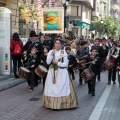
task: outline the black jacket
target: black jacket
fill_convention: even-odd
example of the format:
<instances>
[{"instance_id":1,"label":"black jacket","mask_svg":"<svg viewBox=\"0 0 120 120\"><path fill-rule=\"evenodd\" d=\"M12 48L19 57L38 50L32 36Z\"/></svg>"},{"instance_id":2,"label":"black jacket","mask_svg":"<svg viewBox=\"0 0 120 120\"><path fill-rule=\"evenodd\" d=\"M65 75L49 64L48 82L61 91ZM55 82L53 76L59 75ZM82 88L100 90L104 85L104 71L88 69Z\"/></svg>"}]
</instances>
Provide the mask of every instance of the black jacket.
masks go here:
<instances>
[{"instance_id":1,"label":"black jacket","mask_svg":"<svg viewBox=\"0 0 120 120\"><path fill-rule=\"evenodd\" d=\"M108 54L109 50L109 47L105 45L106 49L103 49L103 57L106 58Z\"/></svg>"},{"instance_id":2,"label":"black jacket","mask_svg":"<svg viewBox=\"0 0 120 120\"><path fill-rule=\"evenodd\" d=\"M41 64L46 67L48 68L49 66L46 61L47 57L47 55L43 54L42 54L40 58L40 64ZM41 62L42 61L44 62Z\"/></svg>"},{"instance_id":3,"label":"black jacket","mask_svg":"<svg viewBox=\"0 0 120 120\"><path fill-rule=\"evenodd\" d=\"M120 56L119 56L115 59L115 63L113 63L117 66L120 66Z\"/></svg>"},{"instance_id":4,"label":"black jacket","mask_svg":"<svg viewBox=\"0 0 120 120\"><path fill-rule=\"evenodd\" d=\"M102 46L97 46L93 45L91 49L95 48L99 54L96 56L99 57L101 60L103 57L103 50Z\"/></svg>"},{"instance_id":5,"label":"black jacket","mask_svg":"<svg viewBox=\"0 0 120 120\"><path fill-rule=\"evenodd\" d=\"M29 54L25 62L26 62L26 66L29 67L32 67L30 66L35 65L34 68L36 68L37 67L39 63L38 62L38 58L36 54L34 55ZM30 68L30 69L31 69L32 68Z\"/></svg>"},{"instance_id":6,"label":"black jacket","mask_svg":"<svg viewBox=\"0 0 120 120\"><path fill-rule=\"evenodd\" d=\"M70 54L69 56L68 54L69 65L72 65L73 69L75 66L76 68L77 62L74 56Z\"/></svg>"},{"instance_id":7,"label":"black jacket","mask_svg":"<svg viewBox=\"0 0 120 120\"><path fill-rule=\"evenodd\" d=\"M91 63L87 65L87 69L88 67L96 76L97 74L99 71L98 67L99 69L100 66L100 58L96 56L93 58L92 55L89 55L87 58L87 63L90 62L95 61L95 64L93 64Z\"/></svg>"},{"instance_id":8,"label":"black jacket","mask_svg":"<svg viewBox=\"0 0 120 120\"><path fill-rule=\"evenodd\" d=\"M23 52L26 51L27 51L27 54L30 54L31 49L34 47L36 48L38 52L37 53L38 56L41 55L42 51L43 51L43 47L42 43L41 43L38 41L37 41L33 43L31 42L33 41L28 41L23 47Z\"/></svg>"},{"instance_id":9,"label":"black jacket","mask_svg":"<svg viewBox=\"0 0 120 120\"><path fill-rule=\"evenodd\" d=\"M51 39L47 40L45 40L46 45L50 47L50 50L53 49L54 43L55 42Z\"/></svg>"}]
</instances>

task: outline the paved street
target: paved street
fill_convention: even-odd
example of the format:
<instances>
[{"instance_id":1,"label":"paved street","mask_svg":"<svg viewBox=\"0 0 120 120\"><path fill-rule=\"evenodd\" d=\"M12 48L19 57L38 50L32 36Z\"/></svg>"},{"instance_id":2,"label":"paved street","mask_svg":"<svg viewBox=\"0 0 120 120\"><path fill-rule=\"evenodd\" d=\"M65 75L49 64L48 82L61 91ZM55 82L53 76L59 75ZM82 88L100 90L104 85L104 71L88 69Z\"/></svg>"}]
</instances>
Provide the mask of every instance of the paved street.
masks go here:
<instances>
[{"instance_id":1,"label":"paved street","mask_svg":"<svg viewBox=\"0 0 120 120\"><path fill-rule=\"evenodd\" d=\"M97 81L96 86L96 96L94 97L90 97L92 96L88 95L87 84L83 84L82 86L78 85L78 73L76 73L76 77L75 84L77 92L79 103L79 104L78 108L70 110L55 110L47 109L42 106L42 84L39 85L33 92L29 92L29 90L27 86L27 83L24 83L17 86L4 91L0 92L0 120L88 120L94 109L104 91L107 85L107 72L103 73L102 72L102 77L100 82ZM119 100L120 98L118 85L115 85L112 89L108 97L109 100L106 103L103 109L99 120L109 120L110 117L108 117L106 116L113 115L118 114L119 117L120 107ZM120 120L116 118L115 120ZM115 119L110 119L110 120L114 120ZM113 93L115 92L116 94ZM117 98L116 96L117 93ZM118 97L119 95L119 99ZM114 103L113 101L114 99Z\"/></svg>"}]
</instances>

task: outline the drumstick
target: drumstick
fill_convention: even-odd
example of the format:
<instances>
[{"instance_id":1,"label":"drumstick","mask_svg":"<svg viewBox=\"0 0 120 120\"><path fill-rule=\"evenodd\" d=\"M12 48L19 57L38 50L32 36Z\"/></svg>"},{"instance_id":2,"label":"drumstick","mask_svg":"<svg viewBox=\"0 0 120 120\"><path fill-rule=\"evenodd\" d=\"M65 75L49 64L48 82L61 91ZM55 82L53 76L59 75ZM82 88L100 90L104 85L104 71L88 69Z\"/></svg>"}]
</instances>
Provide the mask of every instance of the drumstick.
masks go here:
<instances>
[{"instance_id":1,"label":"drumstick","mask_svg":"<svg viewBox=\"0 0 120 120\"><path fill-rule=\"evenodd\" d=\"M84 59L82 58L86 57L86 55L84 56L79 59Z\"/></svg>"},{"instance_id":2,"label":"drumstick","mask_svg":"<svg viewBox=\"0 0 120 120\"><path fill-rule=\"evenodd\" d=\"M91 62L90 62L83 64L83 66L89 64L93 62L92 60Z\"/></svg>"}]
</instances>

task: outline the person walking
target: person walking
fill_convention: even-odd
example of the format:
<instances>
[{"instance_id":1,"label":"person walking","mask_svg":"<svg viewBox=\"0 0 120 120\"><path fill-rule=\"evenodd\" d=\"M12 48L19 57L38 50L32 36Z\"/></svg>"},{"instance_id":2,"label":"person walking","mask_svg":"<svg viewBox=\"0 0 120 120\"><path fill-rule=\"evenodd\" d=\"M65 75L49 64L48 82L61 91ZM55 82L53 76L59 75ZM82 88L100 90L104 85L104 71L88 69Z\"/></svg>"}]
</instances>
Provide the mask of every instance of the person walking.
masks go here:
<instances>
[{"instance_id":1,"label":"person walking","mask_svg":"<svg viewBox=\"0 0 120 120\"><path fill-rule=\"evenodd\" d=\"M49 68L48 73L46 78L45 87L43 95L43 104L46 108L55 109L67 109L74 108L78 106L78 103L75 90L73 83L74 82L70 79L67 68L68 68L68 58L67 53L63 50L61 50L62 41L59 39L58 38L55 42L55 49L50 51L49 51L46 62L49 64Z\"/></svg>"}]
</instances>

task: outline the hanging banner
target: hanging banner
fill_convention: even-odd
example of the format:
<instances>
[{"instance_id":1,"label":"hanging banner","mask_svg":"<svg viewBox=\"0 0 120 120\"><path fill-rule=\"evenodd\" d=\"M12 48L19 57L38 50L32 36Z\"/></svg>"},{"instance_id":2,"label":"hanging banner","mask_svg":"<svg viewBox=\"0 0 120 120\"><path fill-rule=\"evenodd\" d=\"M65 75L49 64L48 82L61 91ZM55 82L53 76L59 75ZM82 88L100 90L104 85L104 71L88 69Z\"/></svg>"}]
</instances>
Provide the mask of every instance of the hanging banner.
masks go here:
<instances>
[{"instance_id":1,"label":"hanging banner","mask_svg":"<svg viewBox=\"0 0 120 120\"><path fill-rule=\"evenodd\" d=\"M64 8L50 8L52 9L45 8L47 9L42 9L42 26L43 24L42 29L42 33L63 33L64 31Z\"/></svg>"},{"instance_id":2,"label":"hanging banner","mask_svg":"<svg viewBox=\"0 0 120 120\"><path fill-rule=\"evenodd\" d=\"M41 14L42 14L42 0L38 0L38 13Z\"/></svg>"}]
</instances>

